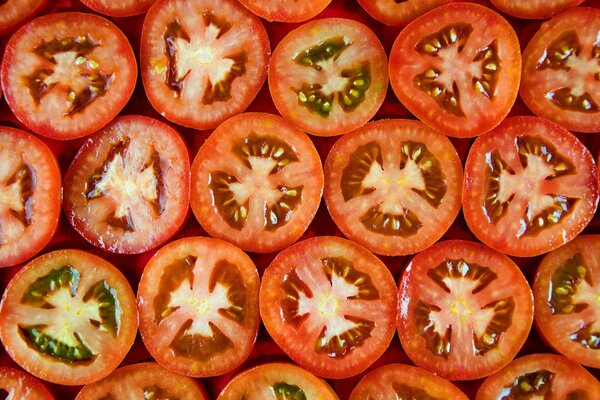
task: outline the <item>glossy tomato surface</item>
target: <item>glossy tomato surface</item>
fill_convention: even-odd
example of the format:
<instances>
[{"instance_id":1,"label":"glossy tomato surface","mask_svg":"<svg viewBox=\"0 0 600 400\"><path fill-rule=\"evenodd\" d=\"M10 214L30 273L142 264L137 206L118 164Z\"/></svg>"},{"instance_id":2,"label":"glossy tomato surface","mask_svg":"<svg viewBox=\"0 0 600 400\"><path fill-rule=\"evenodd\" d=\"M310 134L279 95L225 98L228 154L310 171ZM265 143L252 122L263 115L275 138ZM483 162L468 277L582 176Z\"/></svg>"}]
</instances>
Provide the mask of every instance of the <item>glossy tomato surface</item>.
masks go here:
<instances>
[{"instance_id":1,"label":"glossy tomato surface","mask_svg":"<svg viewBox=\"0 0 600 400\"><path fill-rule=\"evenodd\" d=\"M99 13L114 17L125 17L145 13L152 5L157 0L121 0L117 1L111 0L81 0L82 3Z\"/></svg>"},{"instance_id":2,"label":"glossy tomato surface","mask_svg":"<svg viewBox=\"0 0 600 400\"><path fill-rule=\"evenodd\" d=\"M216 239L200 237L192 237L174 241L160 249L150 260L144 270L138 290L138 301L140 316L140 332L146 346L155 359L166 368L177 373L195 377L221 375L241 365L250 354L255 341L260 321L258 306L259 278L255 265L245 253L230 243Z\"/></svg>"},{"instance_id":3,"label":"glossy tomato surface","mask_svg":"<svg viewBox=\"0 0 600 400\"><path fill-rule=\"evenodd\" d=\"M12 266L27 260L42 250L50 241L57 227L60 213L61 193L61 175L58 164L53 154L46 144L27 132L12 128L0 126L0 187L0 267Z\"/></svg>"},{"instance_id":4,"label":"glossy tomato surface","mask_svg":"<svg viewBox=\"0 0 600 400\"><path fill-rule=\"evenodd\" d=\"M305 21L315 16L325 9L332 0L314 0L292 1L293 2L278 0L238 0L247 8L256 15L269 21L290 22L300 22Z\"/></svg>"},{"instance_id":5,"label":"glossy tomato surface","mask_svg":"<svg viewBox=\"0 0 600 400\"><path fill-rule=\"evenodd\" d=\"M40 381L23 371L17 369L6 367L0 367L0 396L4 396L3 399L28 400L53 400L54 398L49 390Z\"/></svg>"},{"instance_id":6,"label":"glossy tomato surface","mask_svg":"<svg viewBox=\"0 0 600 400\"><path fill-rule=\"evenodd\" d=\"M133 92L137 75L135 56L127 38L113 23L99 16L85 13L56 13L39 17L22 27L10 38L2 61L1 82L6 101L20 122L38 134L55 139L72 139L87 135L101 128L109 122L123 109Z\"/></svg>"},{"instance_id":7,"label":"glossy tomato surface","mask_svg":"<svg viewBox=\"0 0 600 400\"><path fill-rule=\"evenodd\" d=\"M565 10L583 3L584 0L491 0L495 7L508 14L517 17L531 19L539 19L548 18Z\"/></svg>"},{"instance_id":8,"label":"glossy tomato surface","mask_svg":"<svg viewBox=\"0 0 600 400\"><path fill-rule=\"evenodd\" d=\"M406 25L419 16L443 4L451 2L451 0L358 0L358 3L375 19L387 25L396 26Z\"/></svg>"},{"instance_id":9,"label":"glossy tomato surface","mask_svg":"<svg viewBox=\"0 0 600 400\"><path fill-rule=\"evenodd\" d=\"M18 0L4 0L0 2L0 36L7 36L17 29L21 24L44 10L50 2L49 0L32 0L28 1Z\"/></svg>"},{"instance_id":10,"label":"glossy tomato surface","mask_svg":"<svg viewBox=\"0 0 600 400\"><path fill-rule=\"evenodd\" d=\"M519 86L521 70L521 54L517 36L511 25L501 16L489 8L473 3L452 3L439 7L416 19L402 30L394 43L390 56L390 82L395 94L410 111L428 125L444 134L456 137L470 137L483 134L498 125L508 114L516 99Z\"/></svg>"},{"instance_id":11,"label":"glossy tomato surface","mask_svg":"<svg viewBox=\"0 0 600 400\"><path fill-rule=\"evenodd\" d=\"M134 341L138 325L135 297L128 282L119 270L102 258L81 250L67 249L48 253L33 260L20 270L12 279L4 292L0 306L0 337L6 350L13 360L30 373L47 381L65 385L80 385L96 381L112 372L124 358Z\"/></svg>"}]
</instances>

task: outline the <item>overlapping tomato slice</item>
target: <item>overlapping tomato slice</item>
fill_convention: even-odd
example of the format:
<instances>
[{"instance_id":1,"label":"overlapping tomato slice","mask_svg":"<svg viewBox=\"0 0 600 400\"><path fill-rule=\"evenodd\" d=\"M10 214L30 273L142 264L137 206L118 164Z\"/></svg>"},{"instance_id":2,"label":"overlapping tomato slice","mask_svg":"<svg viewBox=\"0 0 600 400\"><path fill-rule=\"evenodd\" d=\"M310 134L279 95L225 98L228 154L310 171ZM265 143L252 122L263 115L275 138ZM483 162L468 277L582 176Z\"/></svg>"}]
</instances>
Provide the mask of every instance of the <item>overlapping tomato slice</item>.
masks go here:
<instances>
[{"instance_id":1,"label":"overlapping tomato slice","mask_svg":"<svg viewBox=\"0 0 600 400\"><path fill-rule=\"evenodd\" d=\"M308 0L298 1L264 0L238 0L253 13L269 21L292 22L301 22L314 17L326 8L330 4L332 0Z\"/></svg>"},{"instance_id":2,"label":"overlapping tomato slice","mask_svg":"<svg viewBox=\"0 0 600 400\"><path fill-rule=\"evenodd\" d=\"M54 396L50 392L42 383L27 373L17 369L6 367L0 367L0 397L8 400L12 399L19 400L53 400Z\"/></svg>"},{"instance_id":3,"label":"overlapping tomato slice","mask_svg":"<svg viewBox=\"0 0 600 400\"><path fill-rule=\"evenodd\" d=\"M43 10L51 2L48 0L32 0L28 1L16 0L2 0L0 3L0 36L4 36L10 34L26 21Z\"/></svg>"},{"instance_id":4,"label":"overlapping tomato slice","mask_svg":"<svg viewBox=\"0 0 600 400\"><path fill-rule=\"evenodd\" d=\"M548 18L569 8L574 7L584 2L584 0L490 0L492 4L502 11L510 15L521 18L534 19L539 19Z\"/></svg>"},{"instance_id":5,"label":"overlapping tomato slice","mask_svg":"<svg viewBox=\"0 0 600 400\"><path fill-rule=\"evenodd\" d=\"M375 19L387 25L396 26L405 25L421 15L443 4L449 3L452 0L358 0L358 3Z\"/></svg>"},{"instance_id":6,"label":"overlapping tomato slice","mask_svg":"<svg viewBox=\"0 0 600 400\"><path fill-rule=\"evenodd\" d=\"M121 0L117 1L111 0L81 0L82 3L99 13L114 17L126 17L141 14L148 10L156 0Z\"/></svg>"}]
</instances>

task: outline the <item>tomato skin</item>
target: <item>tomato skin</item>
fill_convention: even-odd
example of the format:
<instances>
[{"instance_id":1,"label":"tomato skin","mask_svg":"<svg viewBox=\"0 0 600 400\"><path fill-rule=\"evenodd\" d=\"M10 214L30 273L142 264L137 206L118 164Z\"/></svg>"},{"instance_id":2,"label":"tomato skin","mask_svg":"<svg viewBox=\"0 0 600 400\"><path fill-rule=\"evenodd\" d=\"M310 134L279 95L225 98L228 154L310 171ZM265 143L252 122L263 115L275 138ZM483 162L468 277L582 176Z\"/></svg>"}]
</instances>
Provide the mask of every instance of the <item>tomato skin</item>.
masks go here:
<instances>
[{"instance_id":1,"label":"tomato skin","mask_svg":"<svg viewBox=\"0 0 600 400\"><path fill-rule=\"evenodd\" d=\"M298 22L302 22L314 17L326 8L330 4L332 0L307 0L300 3L298 2L290 4L283 3L278 0L238 0L247 8L256 15L269 21L288 22L286 23Z\"/></svg>"},{"instance_id":2,"label":"tomato skin","mask_svg":"<svg viewBox=\"0 0 600 400\"><path fill-rule=\"evenodd\" d=\"M441 5L451 2L453 0L411 0L400 2L393 0L358 0L359 4L374 18L380 22L390 26L400 26L405 25L421 15Z\"/></svg>"},{"instance_id":3,"label":"tomato skin","mask_svg":"<svg viewBox=\"0 0 600 400\"><path fill-rule=\"evenodd\" d=\"M515 17L529 19L542 19L549 18L569 8L574 7L584 2L584 0L524 0L519 1L511 0L490 0L495 7L506 13Z\"/></svg>"},{"instance_id":4,"label":"tomato skin","mask_svg":"<svg viewBox=\"0 0 600 400\"><path fill-rule=\"evenodd\" d=\"M81 0L81 2L95 11L102 14L114 17L129 17L147 12L148 10L156 0L130 0L115 2L108 0Z\"/></svg>"},{"instance_id":5,"label":"tomato skin","mask_svg":"<svg viewBox=\"0 0 600 400\"><path fill-rule=\"evenodd\" d=\"M17 369L6 367L0 367L0 391L6 391L8 395L8 398L13 398L17 400L23 399L30 400L53 400L54 398L50 391L39 381L25 372Z\"/></svg>"},{"instance_id":6,"label":"tomato skin","mask_svg":"<svg viewBox=\"0 0 600 400\"><path fill-rule=\"evenodd\" d=\"M51 3L50 0L37 0L26 2L18 0L9 0L0 6L0 37L7 36L11 34L21 25L25 22L43 11Z\"/></svg>"}]
</instances>

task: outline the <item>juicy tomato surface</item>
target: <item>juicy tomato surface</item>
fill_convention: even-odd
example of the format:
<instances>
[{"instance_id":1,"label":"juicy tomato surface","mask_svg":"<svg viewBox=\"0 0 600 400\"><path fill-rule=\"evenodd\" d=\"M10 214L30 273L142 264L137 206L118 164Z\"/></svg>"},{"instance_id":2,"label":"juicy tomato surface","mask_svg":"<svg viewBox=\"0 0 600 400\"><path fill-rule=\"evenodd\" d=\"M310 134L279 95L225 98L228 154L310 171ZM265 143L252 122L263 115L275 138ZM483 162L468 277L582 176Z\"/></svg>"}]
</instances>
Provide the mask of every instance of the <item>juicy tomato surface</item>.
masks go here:
<instances>
[{"instance_id":1,"label":"juicy tomato surface","mask_svg":"<svg viewBox=\"0 0 600 400\"><path fill-rule=\"evenodd\" d=\"M185 0L159 0L149 11L144 22L140 60L143 82L149 101L160 114L172 122L197 129L215 128L226 119L245 110L255 97L266 78L270 53L269 38L259 19L235 0L200 0L190 2Z\"/></svg>"},{"instance_id":2,"label":"juicy tomato surface","mask_svg":"<svg viewBox=\"0 0 600 400\"><path fill-rule=\"evenodd\" d=\"M521 71L521 54L517 36L511 25L501 16L489 8L473 3L452 3L441 6L414 20L401 31L394 43L390 56L390 83L397 97L410 111L425 123L444 134L456 137L470 137L483 134L498 125L508 114L517 97Z\"/></svg>"},{"instance_id":3,"label":"juicy tomato surface","mask_svg":"<svg viewBox=\"0 0 600 400\"><path fill-rule=\"evenodd\" d=\"M31 261L14 276L6 288L0 306L0 337L6 350L13 360L33 375L50 382L66 385L79 385L93 382L104 377L114 370L124 358L134 341L138 325L135 297L129 283L119 270L102 258L81 250L67 249L45 254Z\"/></svg>"},{"instance_id":4,"label":"juicy tomato surface","mask_svg":"<svg viewBox=\"0 0 600 400\"><path fill-rule=\"evenodd\" d=\"M295 29L283 38L274 51L270 66L268 79L270 92L274 103L282 116L304 131L319 136L329 136L340 135L363 125L373 117L380 107L386 95L388 83L387 56L377 36L366 26L353 20L336 18L326 18L309 22Z\"/></svg>"},{"instance_id":5,"label":"juicy tomato surface","mask_svg":"<svg viewBox=\"0 0 600 400\"><path fill-rule=\"evenodd\" d=\"M278 116L264 113L243 113L228 120L219 126L202 146L195 157L192 167L192 180L191 199L192 209L199 222L210 235L232 242L244 250L258 252L272 252L283 248L298 240L308 227L318 209L323 189L323 172L319 156L308 136Z\"/></svg>"},{"instance_id":6,"label":"juicy tomato surface","mask_svg":"<svg viewBox=\"0 0 600 400\"><path fill-rule=\"evenodd\" d=\"M49 0L31 0L27 1L19 0L4 0L0 2L0 36L10 35L15 30L24 22L43 10L49 4Z\"/></svg>"},{"instance_id":7,"label":"juicy tomato surface","mask_svg":"<svg viewBox=\"0 0 600 400\"><path fill-rule=\"evenodd\" d=\"M390 364L378 368L367 374L357 385L350 396L349 400L382 400L417 399L440 400L444 399L461 400L468 400L468 397L450 382L421 368L411 366L402 364Z\"/></svg>"},{"instance_id":8,"label":"juicy tomato surface","mask_svg":"<svg viewBox=\"0 0 600 400\"><path fill-rule=\"evenodd\" d=\"M521 348L527 337L533 321L533 298L530 287L517 265L506 256L483 245L474 242L450 240L437 243L414 257L403 272L399 285L400 297L400 314L398 324L398 333L403 347L407 354L416 365L431 371L444 378L454 380L469 380L482 378L496 372L510 362Z\"/></svg>"},{"instance_id":9,"label":"juicy tomato surface","mask_svg":"<svg viewBox=\"0 0 600 400\"><path fill-rule=\"evenodd\" d=\"M114 17L125 17L145 13L157 0L121 0L117 1L111 0L81 0L82 3L99 13Z\"/></svg>"},{"instance_id":10,"label":"juicy tomato surface","mask_svg":"<svg viewBox=\"0 0 600 400\"><path fill-rule=\"evenodd\" d=\"M189 154L185 143L176 131L160 121L140 116L122 116L86 140L74 159L64 179L64 198L63 207L71 224L90 243L109 252L124 253L140 253L156 247L171 237L183 224L188 213L190 169Z\"/></svg>"},{"instance_id":11,"label":"juicy tomato surface","mask_svg":"<svg viewBox=\"0 0 600 400\"><path fill-rule=\"evenodd\" d=\"M595 368L600 368L600 235L581 235L570 243L546 255L539 266L533 286L535 305L535 319L536 325L541 334L554 349L576 362Z\"/></svg>"},{"instance_id":12,"label":"juicy tomato surface","mask_svg":"<svg viewBox=\"0 0 600 400\"><path fill-rule=\"evenodd\" d=\"M40 135L56 139L72 139L87 135L103 127L119 113L128 101L133 92L137 75L135 56L127 38L113 23L97 15L65 12L46 15L37 18L19 29L8 41L2 62L1 83L7 103L21 123Z\"/></svg>"},{"instance_id":13,"label":"juicy tomato surface","mask_svg":"<svg viewBox=\"0 0 600 400\"><path fill-rule=\"evenodd\" d=\"M290 2L285 0L238 0L247 8L256 15L269 21L290 22L299 22L307 20L317 15L327 7L332 0L307 0Z\"/></svg>"},{"instance_id":14,"label":"juicy tomato surface","mask_svg":"<svg viewBox=\"0 0 600 400\"><path fill-rule=\"evenodd\" d=\"M260 281L255 265L245 253L230 243L216 239L200 237L192 237L175 241L160 249L150 260L143 273L138 290L138 301L140 317L140 332L149 351L160 364L174 372L194 377L221 375L239 366L249 356L255 341L260 321L258 303Z\"/></svg>"},{"instance_id":15,"label":"juicy tomato surface","mask_svg":"<svg viewBox=\"0 0 600 400\"><path fill-rule=\"evenodd\" d=\"M25 372L17 369L6 367L0 367L0 397L9 400L53 400L54 398L49 390L38 380Z\"/></svg>"},{"instance_id":16,"label":"juicy tomato surface","mask_svg":"<svg viewBox=\"0 0 600 400\"><path fill-rule=\"evenodd\" d=\"M395 26L399 26L407 24L421 15L443 4L451 2L453 0L358 0L358 3L375 19L387 25Z\"/></svg>"},{"instance_id":17,"label":"juicy tomato surface","mask_svg":"<svg viewBox=\"0 0 600 400\"><path fill-rule=\"evenodd\" d=\"M520 94L525 103L536 115L555 121L570 130L585 132L600 132L600 42L597 35L600 30L600 8L577 7L559 14L543 24L526 47L523 54L523 70Z\"/></svg>"},{"instance_id":18,"label":"juicy tomato surface","mask_svg":"<svg viewBox=\"0 0 600 400\"><path fill-rule=\"evenodd\" d=\"M548 18L564 10L581 4L585 0L491 0L491 1L495 7L508 14L516 17L530 19L539 19Z\"/></svg>"},{"instance_id":19,"label":"juicy tomato surface","mask_svg":"<svg viewBox=\"0 0 600 400\"><path fill-rule=\"evenodd\" d=\"M58 225L61 199L61 173L57 162L52 152L44 143L27 132L12 128L0 126L0 187L0 267L12 266L27 260L42 250L50 241Z\"/></svg>"},{"instance_id":20,"label":"juicy tomato surface","mask_svg":"<svg viewBox=\"0 0 600 400\"><path fill-rule=\"evenodd\" d=\"M335 237L316 237L297 243L279 253L263 274L260 291L260 313L266 329L278 345L298 364L316 375L331 378L344 378L360 373L373 363L388 347L393 336L398 302L393 277L383 263L366 249L348 240Z\"/></svg>"},{"instance_id":21,"label":"juicy tomato surface","mask_svg":"<svg viewBox=\"0 0 600 400\"><path fill-rule=\"evenodd\" d=\"M268 400L301 399L338 400L337 395L326 382L303 369L295 365L283 363L271 363L255 367L245 371L235 377L221 392L217 400Z\"/></svg>"},{"instance_id":22,"label":"juicy tomato surface","mask_svg":"<svg viewBox=\"0 0 600 400\"><path fill-rule=\"evenodd\" d=\"M536 256L561 246L571 240L584 229L593 217L598 202L597 171L593 157L586 147L573 135L553 122L535 117L513 117L507 119L498 127L491 132L478 138L472 145L466 162L463 201L463 213L471 231L484 243L507 254L518 256Z\"/></svg>"},{"instance_id":23,"label":"juicy tomato surface","mask_svg":"<svg viewBox=\"0 0 600 400\"><path fill-rule=\"evenodd\" d=\"M549 400L595 400L599 398L600 392L600 382L580 365L561 356L553 354L535 354L518 358L513 361L502 370L486 379L477 393L476 400L519 399L526 399L541 398Z\"/></svg>"},{"instance_id":24,"label":"juicy tomato surface","mask_svg":"<svg viewBox=\"0 0 600 400\"><path fill-rule=\"evenodd\" d=\"M452 144L447 138L420 122L409 120L387 120L369 123L361 128L345 135L333 145L325 164L326 183L324 195L329 212L336 223L348 238L366 247L377 254L396 255L412 254L431 246L445 233L457 216L461 205L463 176L461 161Z\"/></svg>"}]
</instances>

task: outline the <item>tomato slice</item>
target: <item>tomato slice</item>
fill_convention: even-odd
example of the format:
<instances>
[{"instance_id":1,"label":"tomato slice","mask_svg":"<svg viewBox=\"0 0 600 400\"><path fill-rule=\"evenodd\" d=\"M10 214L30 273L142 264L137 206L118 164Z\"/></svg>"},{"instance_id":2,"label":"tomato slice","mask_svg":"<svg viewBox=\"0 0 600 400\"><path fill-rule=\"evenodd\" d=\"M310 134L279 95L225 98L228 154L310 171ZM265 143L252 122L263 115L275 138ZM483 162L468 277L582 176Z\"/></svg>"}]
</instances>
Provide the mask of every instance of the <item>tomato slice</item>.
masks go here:
<instances>
[{"instance_id":1,"label":"tomato slice","mask_svg":"<svg viewBox=\"0 0 600 400\"><path fill-rule=\"evenodd\" d=\"M193 212L204 229L212 236L229 241L246 251L261 252L273 252L286 247L300 238L312 220L318 208L323 188L323 173L320 158L313 144L305 134L288 123L281 117L264 113L246 113L231 118L218 127L199 150L192 165L192 179L191 202Z\"/></svg>"},{"instance_id":2,"label":"tomato slice","mask_svg":"<svg viewBox=\"0 0 600 400\"><path fill-rule=\"evenodd\" d=\"M405 25L421 15L441 5L451 2L453 0L358 0L358 3L375 19L387 25L394 26L398 26Z\"/></svg>"},{"instance_id":3,"label":"tomato slice","mask_svg":"<svg viewBox=\"0 0 600 400\"><path fill-rule=\"evenodd\" d=\"M455 386L445 379L439 377L423 369L407 365L397 364L391 364L377 368L362 378L351 394L349 400L376 400L418 399L437 400L447 399L460 400L466 400L469 398Z\"/></svg>"},{"instance_id":4,"label":"tomato slice","mask_svg":"<svg viewBox=\"0 0 600 400\"><path fill-rule=\"evenodd\" d=\"M51 151L42 141L23 131L7 127L0 127L0 203L0 267L12 266L27 260L42 250L50 241L58 225L61 201L61 173L57 162Z\"/></svg>"},{"instance_id":5,"label":"tomato slice","mask_svg":"<svg viewBox=\"0 0 600 400\"><path fill-rule=\"evenodd\" d=\"M519 399L528 399L541 398L549 400L592 400L597 399L600 392L600 384L598 380L582 367L564 357L552 354L533 354L516 359L500 371L485 380L476 395L476 400Z\"/></svg>"},{"instance_id":6,"label":"tomato slice","mask_svg":"<svg viewBox=\"0 0 600 400\"><path fill-rule=\"evenodd\" d=\"M266 78L270 52L269 38L261 21L235 0L158 0L145 17L141 41L141 71L146 94L153 107L167 119L178 124L198 129L216 128L224 120L245 110L257 94Z\"/></svg>"},{"instance_id":7,"label":"tomato slice","mask_svg":"<svg viewBox=\"0 0 600 400\"><path fill-rule=\"evenodd\" d=\"M495 7L508 14L516 17L530 19L540 19L549 18L558 13L569 8L574 7L582 3L585 0L491 0L491 1Z\"/></svg>"},{"instance_id":8,"label":"tomato slice","mask_svg":"<svg viewBox=\"0 0 600 400\"><path fill-rule=\"evenodd\" d=\"M125 35L111 22L96 15L80 13L66 12L46 15L33 20L18 30L7 43L1 70L1 82L6 100L16 117L27 127L40 135L58 139L71 139L88 135L110 122L123 108L133 92L137 75L137 67L133 51Z\"/></svg>"},{"instance_id":9,"label":"tomato slice","mask_svg":"<svg viewBox=\"0 0 600 400\"><path fill-rule=\"evenodd\" d=\"M126 17L145 13L152 5L157 0L121 0L117 1L111 0L81 0L81 2L93 10L99 13L114 17Z\"/></svg>"},{"instance_id":10,"label":"tomato slice","mask_svg":"<svg viewBox=\"0 0 600 400\"><path fill-rule=\"evenodd\" d=\"M190 176L189 154L185 143L175 130L160 121L140 116L125 116L117 118L110 124L86 140L69 167L64 180L64 210L75 229L91 244L110 252L130 254L140 253L158 246L175 234L185 221L188 212Z\"/></svg>"},{"instance_id":11,"label":"tomato slice","mask_svg":"<svg viewBox=\"0 0 600 400\"><path fill-rule=\"evenodd\" d=\"M26 1L18 0L0 0L0 36L7 36L10 34L31 17L43 11L44 9L50 2L49 0L30 0Z\"/></svg>"},{"instance_id":12,"label":"tomato slice","mask_svg":"<svg viewBox=\"0 0 600 400\"><path fill-rule=\"evenodd\" d=\"M401 302L398 332L402 346L409 357L416 365L451 380L469 380L482 378L496 372L511 361L523 345L529 333L533 319L533 298L530 287L517 265L506 256L478 243L452 240L439 243L415 256L405 270L399 284Z\"/></svg>"},{"instance_id":13,"label":"tomato slice","mask_svg":"<svg viewBox=\"0 0 600 400\"><path fill-rule=\"evenodd\" d=\"M269 71L269 87L274 104L282 116L304 131L320 136L331 136L343 134L363 125L373 117L383 102L386 94L388 82L387 58L384 49L376 35L366 26L353 20L334 18L311 21L292 31L281 40L274 52Z\"/></svg>"},{"instance_id":14,"label":"tomato slice","mask_svg":"<svg viewBox=\"0 0 600 400\"><path fill-rule=\"evenodd\" d=\"M517 97L521 68L521 55L517 35L509 23L497 13L486 7L471 3L452 3L439 7L416 19L402 30L394 43L390 56L390 82L397 97L410 111L426 124L446 135L458 137L470 137L482 134L497 126L508 114Z\"/></svg>"},{"instance_id":15,"label":"tomato slice","mask_svg":"<svg viewBox=\"0 0 600 400\"><path fill-rule=\"evenodd\" d=\"M346 135L335 143L325 163L326 184L324 193L327 206L333 219L347 237L376 253L395 256L416 253L432 245L446 232L458 214L461 204L462 182L462 167L460 159L451 142L445 137L420 122L407 120L387 120L370 123Z\"/></svg>"},{"instance_id":16,"label":"tomato slice","mask_svg":"<svg viewBox=\"0 0 600 400\"><path fill-rule=\"evenodd\" d=\"M529 109L538 116L550 119L568 129L583 132L600 132L600 43L597 38L600 27L600 9L594 8L579 7L561 13L542 25L527 46L523 54L523 77L520 94Z\"/></svg>"},{"instance_id":17,"label":"tomato slice","mask_svg":"<svg viewBox=\"0 0 600 400\"><path fill-rule=\"evenodd\" d=\"M8 400L12 399L19 400L53 400L54 398L48 389L39 381L27 373L17 369L6 367L0 367L0 397Z\"/></svg>"},{"instance_id":18,"label":"tomato slice","mask_svg":"<svg viewBox=\"0 0 600 400\"><path fill-rule=\"evenodd\" d=\"M77 395L76 400L130 400L134 399L179 400L208 400L205 390L198 381L171 372L152 362L129 365L118 369L102 380L86 385Z\"/></svg>"},{"instance_id":19,"label":"tomato slice","mask_svg":"<svg viewBox=\"0 0 600 400\"><path fill-rule=\"evenodd\" d=\"M238 0L254 14L269 21L290 22L301 22L314 17L326 8L330 4L332 0L308 0L288 2L279 0Z\"/></svg>"},{"instance_id":20,"label":"tomato slice","mask_svg":"<svg viewBox=\"0 0 600 400\"><path fill-rule=\"evenodd\" d=\"M235 376L219 395L217 400L275 400L298 399L338 400L337 395L326 382L303 369L292 364L280 363L270 363L251 368Z\"/></svg>"},{"instance_id":21,"label":"tomato slice","mask_svg":"<svg viewBox=\"0 0 600 400\"><path fill-rule=\"evenodd\" d=\"M66 249L48 253L35 259L19 270L8 284L0 305L0 338L9 355L22 367L33 375L45 380L64 385L80 385L93 382L107 375L119 365L133 344L137 330L137 315L134 295L125 277L111 264L101 258L83 251Z\"/></svg>"},{"instance_id":22,"label":"tomato slice","mask_svg":"<svg viewBox=\"0 0 600 400\"><path fill-rule=\"evenodd\" d=\"M393 278L386 266L369 251L351 241L335 237L316 237L293 245L278 254L263 275L260 292L260 313L266 329L277 344L298 364L316 375L329 378L343 378L353 376L365 370L387 349L394 334L398 304L396 289Z\"/></svg>"},{"instance_id":23,"label":"tomato slice","mask_svg":"<svg viewBox=\"0 0 600 400\"><path fill-rule=\"evenodd\" d=\"M535 305L535 319L537 328L549 344L560 353L577 362L595 368L600 368L600 282L600 235L583 235L545 256L538 269L533 286Z\"/></svg>"},{"instance_id":24,"label":"tomato slice","mask_svg":"<svg viewBox=\"0 0 600 400\"><path fill-rule=\"evenodd\" d=\"M144 269L138 290L138 301L140 313L140 332L149 351L159 363L172 371L189 376L200 377L221 375L232 370L242 364L252 351L260 322L258 306L259 287L260 283L258 273L251 259L240 249L227 242L211 238L191 237L172 242L159 250L150 260Z\"/></svg>"},{"instance_id":25,"label":"tomato slice","mask_svg":"<svg viewBox=\"0 0 600 400\"><path fill-rule=\"evenodd\" d=\"M514 117L507 119L493 131L479 138L473 143L466 161L463 202L463 212L470 229L482 242L504 253L517 256L535 256L564 245L582 231L593 217L598 201L598 193L595 163L591 154L579 140L563 128L547 120L535 117Z\"/></svg>"}]
</instances>

